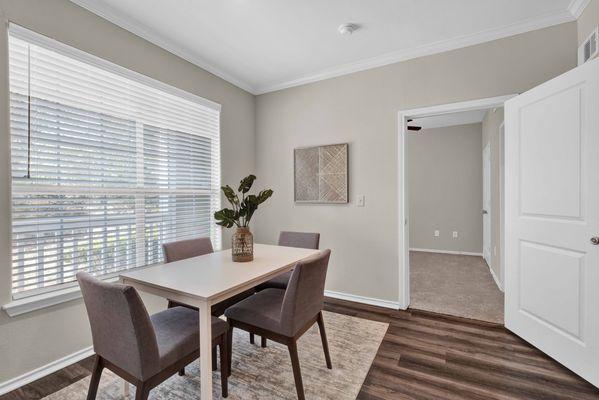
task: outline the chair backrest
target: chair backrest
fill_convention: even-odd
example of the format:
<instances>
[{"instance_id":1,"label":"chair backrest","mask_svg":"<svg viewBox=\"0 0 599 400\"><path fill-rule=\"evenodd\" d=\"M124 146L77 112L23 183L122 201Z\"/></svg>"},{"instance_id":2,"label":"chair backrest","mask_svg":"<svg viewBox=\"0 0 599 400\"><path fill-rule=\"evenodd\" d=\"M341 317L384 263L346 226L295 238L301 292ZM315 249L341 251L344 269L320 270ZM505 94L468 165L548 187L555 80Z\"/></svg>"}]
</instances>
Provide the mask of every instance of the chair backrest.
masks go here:
<instances>
[{"instance_id":1,"label":"chair backrest","mask_svg":"<svg viewBox=\"0 0 599 400\"><path fill-rule=\"evenodd\" d=\"M168 263L199 256L213 252L213 247L209 237L203 237L185 240L163 244L163 250L165 262Z\"/></svg>"},{"instance_id":2,"label":"chair backrest","mask_svg":"<svg viewBox=\"0 0 599 400\"><path fill-rule=\"evenodd\" d=\"M95 278L88 273L80 272L77 277L83 296L91 327L94 350L97 354L121 369L141 380L148 378L160 370L158 344L150 317L139 295L133 287L117 283L107 283Z\"/></svg>"},{"instance_id":3,"label":"chair backrest","mask_svg":"<svg viewBox=\"0 0 599 400\"><path fill-rule=\"evenodd\" d=\"M319 244L320 234L318 233L294 232L288 231L281 231L279 237L278 245L283 246L300 248L313 249L319 249Z\"/></svg>"},{"instance_id":4,"label":"chair backrest","mask_svg":"<svg viewBox=\"0 0 599 400\"><path fill-rule=\"evenodd\" d=\"M290 278L285 294L281 310L281 328L285 334L292 336L307 323L310 319L314 317L322 310L324 303L324 294L325 282L331 250L327 249L319 253L303 260L297 263Z\"/></svg>"}]
</instances>

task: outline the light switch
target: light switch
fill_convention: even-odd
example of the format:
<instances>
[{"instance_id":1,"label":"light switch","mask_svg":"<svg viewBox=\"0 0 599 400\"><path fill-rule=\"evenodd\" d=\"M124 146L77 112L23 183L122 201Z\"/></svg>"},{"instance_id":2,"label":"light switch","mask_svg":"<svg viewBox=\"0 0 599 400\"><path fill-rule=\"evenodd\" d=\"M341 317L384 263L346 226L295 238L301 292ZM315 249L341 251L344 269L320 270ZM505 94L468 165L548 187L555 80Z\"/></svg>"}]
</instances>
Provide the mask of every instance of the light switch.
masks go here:
<instances>
[{"instance_id":1,"label":"light switch","mask_svg":"<svg viewBox=\"0 0 599 400\"><path fill-rule=\"evenodd\" d=\"M437 237L441 236L440 235L440 234L439 230L435 230L434 232L434 236Z\"/></svg>"},{"instance_id":2,"label":"light switch","mask_svg":"<svg viewBox=\"0 0 599 400\"><path fill-rule=\"evenodd\" d=\"M453 231L452 237L454 238L458 238L458 231Z\"/></svg>"},{"instance_id":3,"label":"light switch","mask_svg":"<svg viewBox=\"0 0 599 400\"><path fill-rule=\"evenodd\" d=\"M358 195L357 198L357 206L360 207L364 207L365 203L365 195Z\"/></svg>"}]
</instances>

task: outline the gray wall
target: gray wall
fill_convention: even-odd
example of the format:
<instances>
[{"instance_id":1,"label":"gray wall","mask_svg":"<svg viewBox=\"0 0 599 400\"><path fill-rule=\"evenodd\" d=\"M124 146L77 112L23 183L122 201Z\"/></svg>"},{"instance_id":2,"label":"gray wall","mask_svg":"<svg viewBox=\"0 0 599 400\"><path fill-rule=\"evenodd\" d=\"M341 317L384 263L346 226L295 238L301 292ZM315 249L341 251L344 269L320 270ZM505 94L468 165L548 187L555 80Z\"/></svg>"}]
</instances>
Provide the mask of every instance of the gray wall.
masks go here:
<instances>
[{"instance_id":1,"label":"gray wall","mask_svg":"<svg viewBox=\"0 0 599 400\"><path fill-rule=\"evenodd\" d=\"M10 215L9 150L6 27L7 20L161 81L222 104L221 130L222 176L223 182L236 182L243 176L254 171L255 121L255 100L254 96L65 0L0 0L0 15L2 22L0 32L0 153L0 305L10 301ZM0 382L22 374L91 345L88 322L81 300L78 300L10 319L4 312L0 312ZM166 305L164 301L147 298L150 311ZM230 241L228 232L223 241L225 247Z\"/></svg>"},{"instance_id":2,"label":"gray wall","mask_svg":"<svg viewBox=\"0 0 599 400\"><path fill-rule=\"evenodd\" d=\"M256 121L257 149L256 156L257 174L262 185L272 187L275 193L267 206L259 210L254 227L259 242L274 243L281 229L321 231L321 247L333 250L326 286L328 290L398 302L400 287L398 264L398 237L397 114L400 110L522 92L573 68L576 63L577 25L573 22L488 43L399 63L258 96ZM319 205L298 205L293 202L293 148L298 147L341 142L349 142L349 186L351 203L342 206ZM360 193L366 196L365 207L356 207L355 199Z\"/></svg>"},{"instance_id":3,"label":"gray wall","mask_svg":"<svg viewBox=\"0 0 599 400\"><path fill-rule=\"evenodd\" d=\"M502 143L501 138L500 127L504 120L504 108L502 107L487 112L482 124L482 147L484 148L490 142L491 182L491 250L491 268L498 280L502 279L500 275L501 255L501 187L501 176L500 172L501 164L501 149Z\"/></svg>"},{"instance_id":4,"label":"gray wall","mask_svg":"<svg viewBox=\"0 0 599 400\"><path fill-rule=\"evenodd\" d=\"M483 238L482 198L483 194L483 171L481 146L482 140L482 126L481 123L421 130L418 134L414 133L409 134L407 140L407 169L409 204L409 237L410 248L457 251L482 254ZM452 238L452 231L458 231L458 239ZM434 230L439 230L439 237L434 236Z\"/></svg>"},{"instance_id":5,"label":"gray wall","mask_svg":"<svg viewBox=\"0 0 599 400\"><path fill-rule=\"evenodd\" d=\"M591 0L587 6L584 11L579 18L577 22L578 28L578 44L580 45L587 37L591 32L594 29L599 25L599 0Z\"/></svg>"}]
</instances>

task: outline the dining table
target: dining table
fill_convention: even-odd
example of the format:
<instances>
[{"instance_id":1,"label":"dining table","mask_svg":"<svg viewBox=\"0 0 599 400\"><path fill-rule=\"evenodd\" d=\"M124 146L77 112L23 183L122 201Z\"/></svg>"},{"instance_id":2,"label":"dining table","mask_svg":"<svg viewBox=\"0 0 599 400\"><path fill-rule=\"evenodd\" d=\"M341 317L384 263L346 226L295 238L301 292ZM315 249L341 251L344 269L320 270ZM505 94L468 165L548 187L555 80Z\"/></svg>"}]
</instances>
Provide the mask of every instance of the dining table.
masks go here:
<instances>
[{"instance_id":1,"label":"dining table","mask_svg":"<svg viewBox=\"0 0 599 400\"><path fill-rule=\"evenodd\" d=\"M138 290L199 308L199 331L201 388L199 396L203 400L211 400L213 395L212 384L212 370L211 309L213 305L254 287L292 269L298 261L318 253L318 250L260 244L254 244L254 259L248 262L233 262L230 249L219 251L166 264L159 264L120 274L119 279L123 284L130 285Z\"/></svg>"}]
</instances>

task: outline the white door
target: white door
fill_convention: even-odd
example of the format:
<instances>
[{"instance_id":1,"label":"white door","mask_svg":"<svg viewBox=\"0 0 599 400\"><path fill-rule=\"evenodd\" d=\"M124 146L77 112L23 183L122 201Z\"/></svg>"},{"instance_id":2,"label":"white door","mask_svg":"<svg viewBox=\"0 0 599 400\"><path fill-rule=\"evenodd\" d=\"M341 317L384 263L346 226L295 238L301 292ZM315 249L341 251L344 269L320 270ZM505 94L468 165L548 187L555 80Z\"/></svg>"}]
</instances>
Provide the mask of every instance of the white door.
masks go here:
<instances>
[{"instance_id":1,"label":"white door","mask_svg":"<svg viewBox=\"0 0 599 400\"><path fill-rule=\"evenodd\" d=\"M483 148L483 208L482 212L483 216L483 256L489 266L491 266L491 191L491 171L490 148L490 142Z\"/></svg>"},{"instance_id":2,"label":"white door","mask_svg":"<svg viewBox=\"0 0 599 400\"><path fill-rule=\"evenodd\" d=\"M505 323L508 328L596 386L599 386L599 145L599 59L583 65L506 102L505 132L506 136L506 176Z\"/></svg>"}]
</instances>

